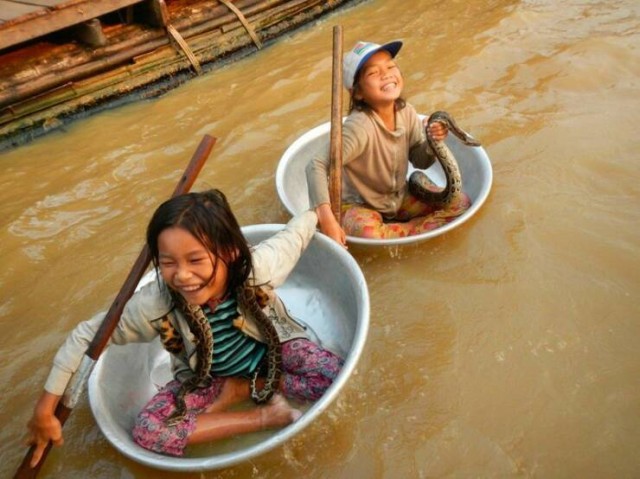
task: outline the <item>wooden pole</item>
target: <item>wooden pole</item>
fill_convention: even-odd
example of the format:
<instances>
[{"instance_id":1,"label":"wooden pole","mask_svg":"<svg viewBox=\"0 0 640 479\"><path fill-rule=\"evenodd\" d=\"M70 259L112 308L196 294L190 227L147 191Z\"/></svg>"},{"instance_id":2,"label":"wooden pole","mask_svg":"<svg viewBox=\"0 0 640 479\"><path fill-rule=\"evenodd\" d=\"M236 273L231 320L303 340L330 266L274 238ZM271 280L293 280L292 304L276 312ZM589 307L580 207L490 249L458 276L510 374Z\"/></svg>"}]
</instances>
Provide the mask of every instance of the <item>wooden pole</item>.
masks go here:
<instances>
[{"instance_id":1,"label":"wooden pole","mask_svg":"<svg viewBox=\"0 0 640 479\"><path fill-rule=\"evenodd\" d=\"M72 376L61 400L58 404L55 413L61 424L64 425L77 401L85 383L88 378L95 363L106 346L108 341L117 325L126 303L133 294L139 282L146 270L151 260L151 256L147 246L145 245L102 322L100 327L86 351L79 369ZM206 134L201 141L188 166L181 177L172 195L174 197L189 191L208 157L217 139ZM24 479L36 477L52 446L51 441L45 449L39 462L35 468L30 468L30 463L36 446L30 447L13 479Z\"/></svg>"},{"instance_id":2,"label":"wooden pole","mask_svg":"<svg viewBox=\"0 0 640 479\"><path fill-rule=\"evenodd\" d=\"M342 179L342 93L343 89L342 80L342 58L343 42L342 27L338 25L333 28L332 98L331 117L330 150L329 192L332 211L339 224L341 224L341 201Z\"/></svg>"}]
</instances>

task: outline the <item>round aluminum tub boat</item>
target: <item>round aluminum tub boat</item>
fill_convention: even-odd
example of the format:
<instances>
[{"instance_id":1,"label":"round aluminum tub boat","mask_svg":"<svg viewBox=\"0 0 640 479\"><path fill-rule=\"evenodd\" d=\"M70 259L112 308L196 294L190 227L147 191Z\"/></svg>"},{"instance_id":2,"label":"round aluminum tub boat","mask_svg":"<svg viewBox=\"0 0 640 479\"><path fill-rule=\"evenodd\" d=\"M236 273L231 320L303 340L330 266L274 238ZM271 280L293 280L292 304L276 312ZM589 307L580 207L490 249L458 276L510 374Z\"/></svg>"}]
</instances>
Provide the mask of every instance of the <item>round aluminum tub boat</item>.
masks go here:
<instances>
[{"instance_id":1,"label":"round aluminum tub boat","mask_svg":"<svg viewBox=\"0 0 640 479\"><path fill-rule=\"evenodd\" d=\"M387 239L372 239L347 235L347 241L351 243L375 246L413 243L433 238L461 225L476 213L488 197L492 184L492 169L490 160L483 147L468 147L454 135L449 133L445 142L457 160L461 172L464 192L468 194L472 202L471 207L461 215L445 225L430 231L406 237ZM278 195L285 208L293 215L309 209L308 191L305 172L305 167L316 151L329 149L330 122L326 122L305 133L290 145L281 158L276 171L276 186ZM443 187L446 183L442 166L437 162L424 172L438 185ZM415 169L409 164L409 175Z\"/></svg>"},{"instance_id":2,"label":"round aluminum tub boat","mask_svg":"<svg viewBox=\"0 0 640 479\"><path fill-rule=\"evenodd\" d=\"M189 446L184 457L177 458L154 453L140 447L132 441L131 431L135 418L144 405L171 377L168 354L156 339L152 343L109 347L98 360L88 382L88 392L91 409L102 432L115 448L128 457L140 463L160 469L178 471L209 470L227 467L250 459L283 444L305 428L324 411L337 396L353 372L364 346L368 330L370 305L367 286L361 269L349 253L324 235L316 232L312 241L293 271L278 291L293 316L308 326L323 346L341 355L345 360L344 366L333 384L319 400L305 407L301 418L283 429L249 434L201 445ZM243 232L250 244L256 244L283 229L283 225L268 224L244 227ZM155 274L152 270L143 277L141 284L155 280Z\"/></svg>"}]
</instances>

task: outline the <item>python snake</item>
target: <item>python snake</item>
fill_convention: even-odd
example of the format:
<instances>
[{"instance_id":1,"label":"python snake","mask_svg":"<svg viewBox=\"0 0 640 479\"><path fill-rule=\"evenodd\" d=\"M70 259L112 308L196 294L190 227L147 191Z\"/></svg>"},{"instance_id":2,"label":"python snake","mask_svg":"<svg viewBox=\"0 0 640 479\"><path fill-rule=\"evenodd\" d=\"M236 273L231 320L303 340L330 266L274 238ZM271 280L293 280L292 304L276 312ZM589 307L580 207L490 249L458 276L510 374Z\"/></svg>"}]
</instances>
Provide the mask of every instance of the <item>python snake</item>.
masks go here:
<instances>
[{"instance_id":1,"label":"python snake","mask_svg":"<svg viewBox=\"0 0 640 479\"><path fill-rule=\"evenodd\" d=\"M458 199L462 193L462 180L460 171L455 157L443 141L436 141L427 133L427 141L436 158L442 166L446 180L445 188L438 188L423 171L417 170L411 174L408 182L409 192L425 203L449 204ZM436 122L442 123L467 146L480 146L480 143L460 128L453 119L449 113L442 111L437 111L429 116L426 128L428 132L430 125Z\"/></svg>"},{"instance_id":2,"label":"python snake","mask_svg":"<svg viewBox=\"0 0 640 479\"><path fill-rule=\"evenodd\" d=\"M186 412L186 405L185 398L186 394L200 387L205 387L211 383L210 370L214 339L208 319L200 306L190 304L179 294L172 292L173 299L183 312L192 332L197 339L196 349L197 355L197 363L194 376L183 382L176 394L176 409L166 420L167 425L174 425L183 419ZM261 367L257 368L250 381L251 399L258 404L262 404L268 401L277 390L281 374L281 367L282 361L280 340L273 324L263 311L256 297L255 288L242 286L237 289L238 300L255 319L268 347L267 358L267 374L263 388L258 390L257 381Z\"/></svg>"},{"instance_id":3,"label":"python snake","mask_svg":"<svg viewBox=\"0 0 640 479\"><path fill-rule=\"evenodd\" d=\"M166 420L166 425L175 425L183 419L186 413L186 405L185 398L186 394L200 387L205 387L211 383L210 371L213 348L213 336L209 322L200 306L189 304L180 294L170 291L174 301L185 314L185 318L191 331L197 339L196 345L197 363L194 375L182 383L176 395L176 409Z\"/></svg>"},{"instance_id":4,"label":"python snake","mask_svg":"<svg viewBox=\"0 0 640 479\"><path fill-rule=\"evenodd\" d=\"M248 310L255 319L259 328L266 341L268 347L267 358L267 374L263 388L258 391L257 382L260 367L255 371L250 383L251 389L251 397L255 403L260 404L267 402L277 390L281 374L282 355L281 344L276 329L271 321L262 310L256 298L256 290L252 287L240 287L238 290L238 299Z\"/></svg>"}]
</instances>

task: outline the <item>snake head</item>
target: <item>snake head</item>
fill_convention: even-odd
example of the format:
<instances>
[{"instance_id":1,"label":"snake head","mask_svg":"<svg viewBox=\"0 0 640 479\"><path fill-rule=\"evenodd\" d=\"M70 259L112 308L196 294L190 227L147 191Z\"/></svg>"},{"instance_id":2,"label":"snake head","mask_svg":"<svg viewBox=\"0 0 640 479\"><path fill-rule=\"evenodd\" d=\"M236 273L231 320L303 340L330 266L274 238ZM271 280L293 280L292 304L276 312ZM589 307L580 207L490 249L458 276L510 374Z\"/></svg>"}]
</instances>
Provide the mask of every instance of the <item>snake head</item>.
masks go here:
<instances>
[{"instance_id":1,"label":"snake head","mask_svg":"<svg viewBox=\"0 0 640 479\"><path fill-rule=\"evenodd\" d=\"M435 111L430 115L426 124L430 125L435 122L439 122L444 124L449 127L451 121L453 120L450 114L444 111Z\"/></svg>"},{"instance_id":2,"label":"snake head","mask_svg":"<svg viewBox=\"0 0 640 479\"><path fill-rule=\"evenodd\" d=\"M479 146L482 144L459 127L451 115L445 111L436 111L430 115L427 121L427 128L433 123L438 122L443 124L456 136L464 143L469 146Z\"/></svg>"}]
</instances>

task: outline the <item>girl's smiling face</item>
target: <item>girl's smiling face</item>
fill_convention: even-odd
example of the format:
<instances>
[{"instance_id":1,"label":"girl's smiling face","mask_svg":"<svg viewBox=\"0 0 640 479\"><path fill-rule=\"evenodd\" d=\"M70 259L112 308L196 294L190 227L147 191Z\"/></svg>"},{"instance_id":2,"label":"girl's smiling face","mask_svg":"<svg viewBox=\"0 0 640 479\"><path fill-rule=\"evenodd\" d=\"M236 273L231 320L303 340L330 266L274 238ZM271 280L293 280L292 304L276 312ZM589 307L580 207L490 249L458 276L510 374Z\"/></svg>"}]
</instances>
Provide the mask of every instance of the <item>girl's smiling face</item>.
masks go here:
<instances>
[{"instance_id":1,"label":"girl's smiling face","mask_svg":"<svg viewBox=\"0 0 640 479\"><path fill-rule=\"evenodd\" d=\"M226 292L228 273L227 263L222 258L218 258L195 237L185 229L178 227L170 227L162 231L158 237L158 260L161 274L166 284L181 294L189 304L201 305L210 300L218 300L223 298Z\"/></svg>"},{"instance_id":2,"label":"girl's smiling face","mask_svg":"<svg viewBox=\"0 0 640 479\"><path fill-rule=\"evenodd\" d=\"M387 51L381 50L372 55L366 62L360 71L356 89L354 95L357 100L363 100L374 110L378 110L385 107L391 106L401 95L404 84L401 73L395 61Z\"/></svg>"}]
</instances>

